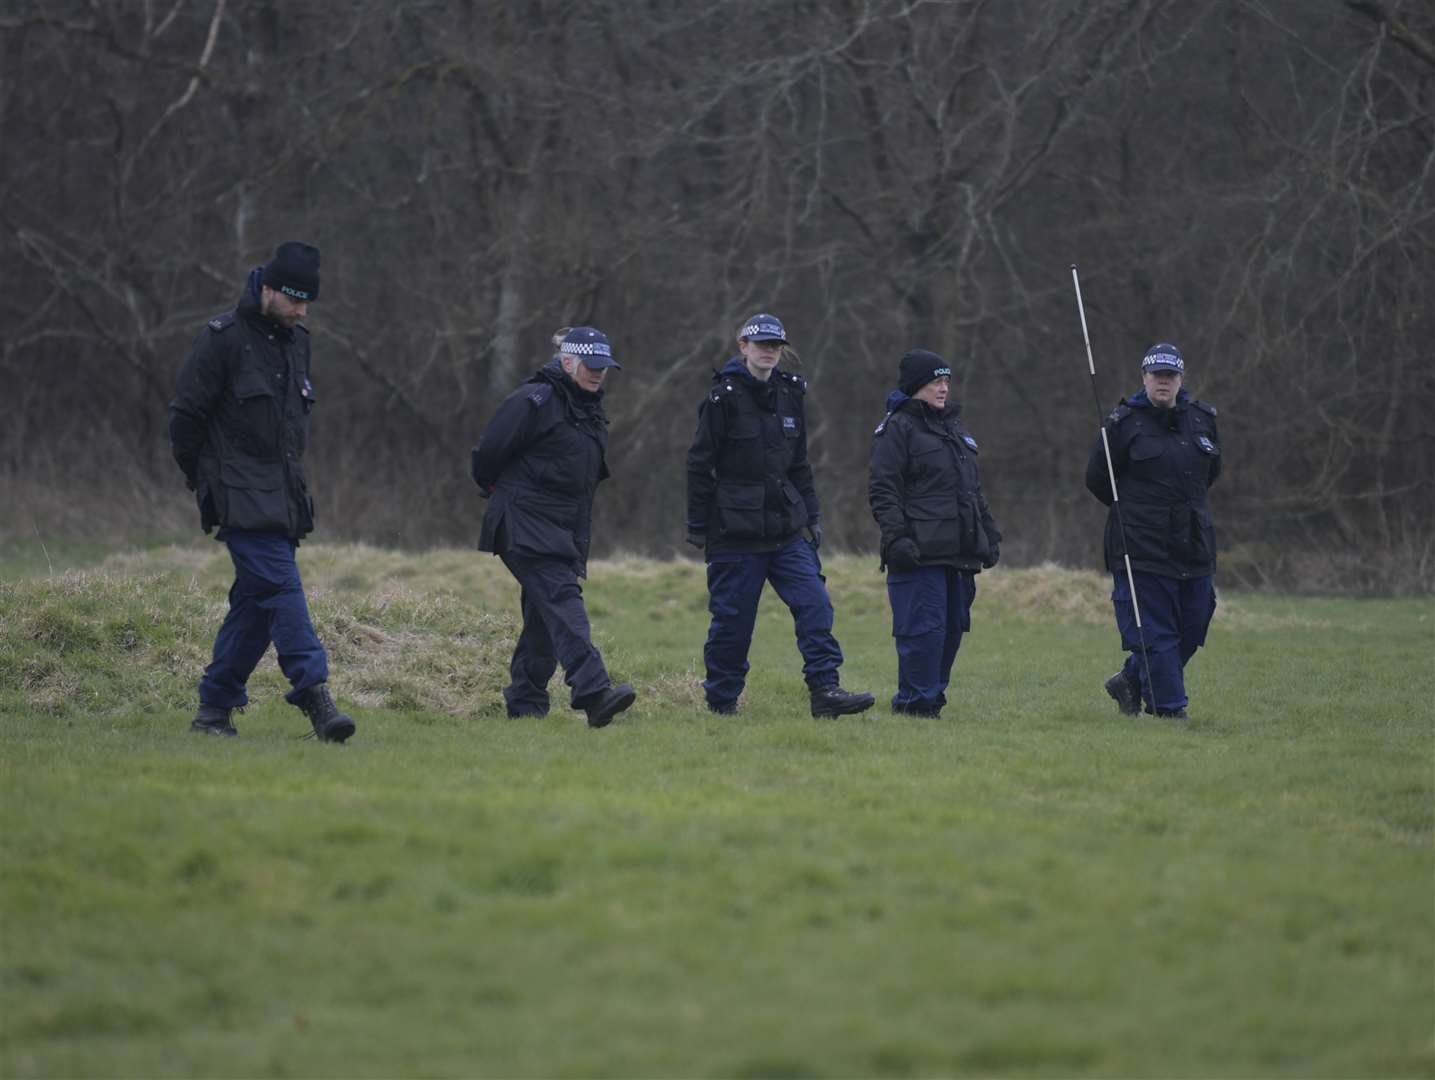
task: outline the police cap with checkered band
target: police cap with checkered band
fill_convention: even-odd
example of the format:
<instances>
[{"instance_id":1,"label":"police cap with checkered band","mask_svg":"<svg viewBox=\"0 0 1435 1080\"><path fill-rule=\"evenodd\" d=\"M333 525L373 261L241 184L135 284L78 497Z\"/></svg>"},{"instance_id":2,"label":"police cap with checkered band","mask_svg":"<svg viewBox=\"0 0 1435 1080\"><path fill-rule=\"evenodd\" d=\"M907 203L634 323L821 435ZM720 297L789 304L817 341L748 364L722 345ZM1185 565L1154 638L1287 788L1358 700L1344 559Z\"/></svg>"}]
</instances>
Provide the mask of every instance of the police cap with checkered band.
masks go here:
<instances>
[{"instance_id":1,"label":"police cap with checkered band","mask_svg":"<svg viewBox=\"0 0 1435 1080\"><path fill-rule=\"evenodd\" d=\"M1142 365L1142 373L1154 371L1173 371L1184 375L1184 360L1180 351L1175 345L1168 343L1159 343L1150 347L1143 356Z\"/></svg>"},{"instance_id":2,"label":"police cap with checkered band","mask_svg":"<svg viewBox=\"0 0 1435 1080\"><path fill-rule=\"evenodd\" d=\"M613 358L611 347L607 336L595 328L588 326L577 326L568 331L559 345L559 354L576 356L589 369L616 368L620 370L622 366Z\"/></svg>"},{"instance_id":3,"label":"police cap with checkered band","mask_svg":"<svg viewBox=\"0 0 1435 1080\"><path fill-rule=\"evenodd\" d=\"M750 341L775 341L786 344L788 340L782 323L773 315L766 313L758 313L746 319L738 334L738 338Z\"/></svg>"}]
</instances>

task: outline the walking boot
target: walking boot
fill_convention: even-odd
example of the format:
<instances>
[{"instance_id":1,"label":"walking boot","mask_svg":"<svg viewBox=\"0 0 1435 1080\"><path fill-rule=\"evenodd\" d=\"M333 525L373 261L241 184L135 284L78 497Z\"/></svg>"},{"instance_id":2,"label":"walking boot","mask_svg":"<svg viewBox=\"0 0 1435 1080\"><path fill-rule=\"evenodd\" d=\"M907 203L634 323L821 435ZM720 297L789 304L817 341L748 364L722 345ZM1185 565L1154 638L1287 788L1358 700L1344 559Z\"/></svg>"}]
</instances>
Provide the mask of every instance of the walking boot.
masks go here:
<instances>
[{"instance_id":1,"label":"walking boot","mask_svg":"<svg viewBox=\"0 0 1435 1080\"><path fill-rule=\"evenodd\" d=\"M873 706L875 699L871 693L851 692L844 690L838 685L811 691L811 713L814 718L831 717L861 713Z\"/></svg>"},{"instance_id":2,"label":"walking boot","mask_svg":"<svg viewBox=\"0 0 1435 1080\"><path fill-rule=\"evenodd\" d=\"M238 733L231 720L231 709L208 705L201 703L189 729L193 732L221 736L236 737Z\"/></svg>"},{"instance_id":3,"label":"walking boot","mask_svg":"<svg viewBox=\"0 0 1435 1080\"><path fill-rule=\"evenodd\" d=\"M328 691L326 684L321 683L308 688L299 695L294 702L310 719L315 735L320 741L342 743L355 733L356 725L349 716L339 711Z\"/></svg>"},{"instance_id":4,"label":"walking boot","mask_svg":"<svg viewBox=\"0 0 1435 1080\"><path fill-rule=\"evenodd\" d=\"M1123 670L1110 677L1104 684L1106 691L1115 701L1121 714L1129 716L1140 715L1142 708L1139 687L1133 684Z\"/></svg>"},{"instance_id":5,"label":"walking boot","mask_svg":"<svg viewBox=\"0 0 1435 1080\"><path fill-rule=\"evenodd\" d=\"M587 716L588 727L600 728L609 724L615 716L629 708L636 700L636 692L630 684L624 683L610 686L593 698L583 708Z\"/></svg>"},{"instance_id":6,"label":"walking boot","mask_svg":"<svg viewBox=\"0 0 1435 1080\"><path fill-rule=\"evenodd\" d=\"M924 706L908 705L893 705L892 710L893 714L934 719L939 718L941 713L941 705Z\"/></svg>"}]
</instances>

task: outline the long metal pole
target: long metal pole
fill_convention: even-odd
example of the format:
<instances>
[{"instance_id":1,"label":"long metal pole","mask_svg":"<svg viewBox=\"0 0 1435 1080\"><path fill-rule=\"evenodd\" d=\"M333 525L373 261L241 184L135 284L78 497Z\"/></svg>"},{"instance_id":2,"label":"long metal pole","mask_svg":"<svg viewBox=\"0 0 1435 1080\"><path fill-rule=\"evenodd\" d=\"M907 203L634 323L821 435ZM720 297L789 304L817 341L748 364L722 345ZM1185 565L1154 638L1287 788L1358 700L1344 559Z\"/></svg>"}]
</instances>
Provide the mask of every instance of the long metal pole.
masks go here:
<instances>
[{"instance_id":1,"label":"long metal pole","mask_svg":"<svg viewBox=\"0 0 1435 1080\"><path fill-rule=\"evenodd\" d=\"M1119 495L1100 396L1097 388L1093 356L1077 268L1073 262L1071 270L1086 351L1093 395L1096 407L1112 496L1112 508L1115 514L1133 611L1137 628L1146 680L1147 702L1153 714L1155 713L1154 692L1144 631L1119 501Z\"/></svg>"}]
</instances>

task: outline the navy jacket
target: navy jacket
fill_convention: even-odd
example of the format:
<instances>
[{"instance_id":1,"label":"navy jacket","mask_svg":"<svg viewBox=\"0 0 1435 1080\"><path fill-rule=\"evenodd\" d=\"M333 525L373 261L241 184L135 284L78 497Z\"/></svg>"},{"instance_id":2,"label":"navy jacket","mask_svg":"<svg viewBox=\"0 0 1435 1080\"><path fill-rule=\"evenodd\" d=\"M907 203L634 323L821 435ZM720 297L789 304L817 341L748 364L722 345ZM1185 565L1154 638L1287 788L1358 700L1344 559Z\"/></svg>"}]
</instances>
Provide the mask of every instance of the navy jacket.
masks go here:
<instances>
[{"instance_id":1,"label":"navy jacket","mask_svg":"<svg viewBox=\"0 0 1435 1080\"><path fill-rule=\"evenodd\" d=\"M1221 472L1221 447L1214 406L1194 399L1182 388L1172 409L1162 410L1153 405L1143 390L1124 400L1105 420L1126 542L1133 569L1180 579L1212 574L1216 564L1216 539L1206 494ZM1089 456L1085 478L1087 488L1104 504L1112 506L1111 486L1104 452L1099 437ZM1113 509L1108 515L1104 538L1105 564L1113 572L1124 569L1122 538Z\"/></svg>"},{"instance_id":2,"label":"navy jacket","mask_svg":"<svg viewBox=\"0 0 1435 1080\"><path fill-rule=\"evenodd\" d=\"M775 369L766 383L753 378L740 356L729 361L713 378L713 386L699 408L697 432L687 456L688 532L706 537L707 554L770 551L784 547L819 518L819 507L808 457L805 412L806 382L801 376Z\"/></svg>"},{"instance_id":3,"label":"navy jacket","mask_svg":"<svg viewBox=\"0 0 1435 1080\"><path fill-rule=\"evenodd\" d=\"M179 374L175 396L168 409L172 453L196 496L205 533L214 527L279 532L297 540L313 530L313 507L303 463L310 412L316 399L310 376L309 331L300 323L291 331L265 318L260 312L259 273L255 270L235 310L211 319L195 340Z\"/></svg>"},{"instance_id":4,"label":"navy jacket","mask_svg":"<svg viewBox=\"0 0 1435 1080\"><path fill-rule=\"evenodd\" d=\"M887 399L888 414L873 433L869 481L869 503L881 533L881 549L884 566L890 545L904 536L916 541L922 565L945 565L974 571L996 563L1001 537L981 486L977 442L960 421L960 405L950 401L942 411L896 390Z\"/></svg>"},{"instance_id":5,"label":"navy jacket","mask_svg":"<svg viewBox=\"0 0 1435 1080\"><path fill-rule=\"evenodd\" d=\"M501 404L472 452L472 477L490 501L483 520L479 550L556 558L572 562L579 576L585 574L591 543L592 504L598 483L610 476L606 463L608 420L602 406L603 391L585 392L565 374L556 356Z\"/></svg>"}]
</instances>

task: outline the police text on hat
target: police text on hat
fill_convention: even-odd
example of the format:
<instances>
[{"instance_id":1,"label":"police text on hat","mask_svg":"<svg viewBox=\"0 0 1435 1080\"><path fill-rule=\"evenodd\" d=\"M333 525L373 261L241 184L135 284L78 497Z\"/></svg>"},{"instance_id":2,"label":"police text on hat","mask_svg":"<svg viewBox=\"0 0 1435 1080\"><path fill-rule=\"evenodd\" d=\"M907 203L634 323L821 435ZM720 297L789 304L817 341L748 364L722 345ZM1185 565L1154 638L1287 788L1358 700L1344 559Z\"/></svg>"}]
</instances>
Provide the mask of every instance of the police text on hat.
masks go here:
<instances>
[{"instance_id":1,"label":"police text on hat","mask_svg":"<svg viewBox=\"0 0 1435 1080\"><path fill-rule=\"evenodd\" d=\"M1166 343L1158 343L1147 350L1142 361L1142 372L1166 370L1184 374L1184 361L1180 350L1172 344Z\"/></svg>"},{"instance_id":2,"label":"police text on hat","mask_svg":"<svg viewBox=\"0 0 1435 1080\"><path fill-rule=\"evenodd\" d=\"M563 338L559 346L559 354L575 356L589 369L617 368L621 370L621 365L614 359L608 337L594 327L579 326L571 329Z\"/></svg>"},{"instance_id":3,"label":"police text on hat","mask_svg":"<svg viewBox=\"0 0 1435 1080\"><path fill-rule=\"evenodd\" d=\"M910 397L924 386L940 378L951 376L951 369L947 362L936 353L922 349L914 349L904 354L899 363L899 379L898 388Z\"/></svg>"},{"instance_id":4,"label":"police text on hat","mask_svg":"<svg viewBox=\"0 0 1435 1080\"><path fill-rule=\"evenodd\" d=\"M747 318L737 337L751 341L772 341L787 342L787 337L783 325L775 316L765 313L759 313Z\"/></svg>"},{"instance_id":5,"label":"police text on hat","mask_svg":"<svg viewBox=\"0 0 1435 1080\"><path fill-rule=\"evenodd\" d=\"M318 248L298 241L286 241L277 247L274 257L265 265L262 277L262 284L278 291L297 301L306 302L316 300L319 289L319 277L320 255Z\"/></svg>"}]
</instances>

